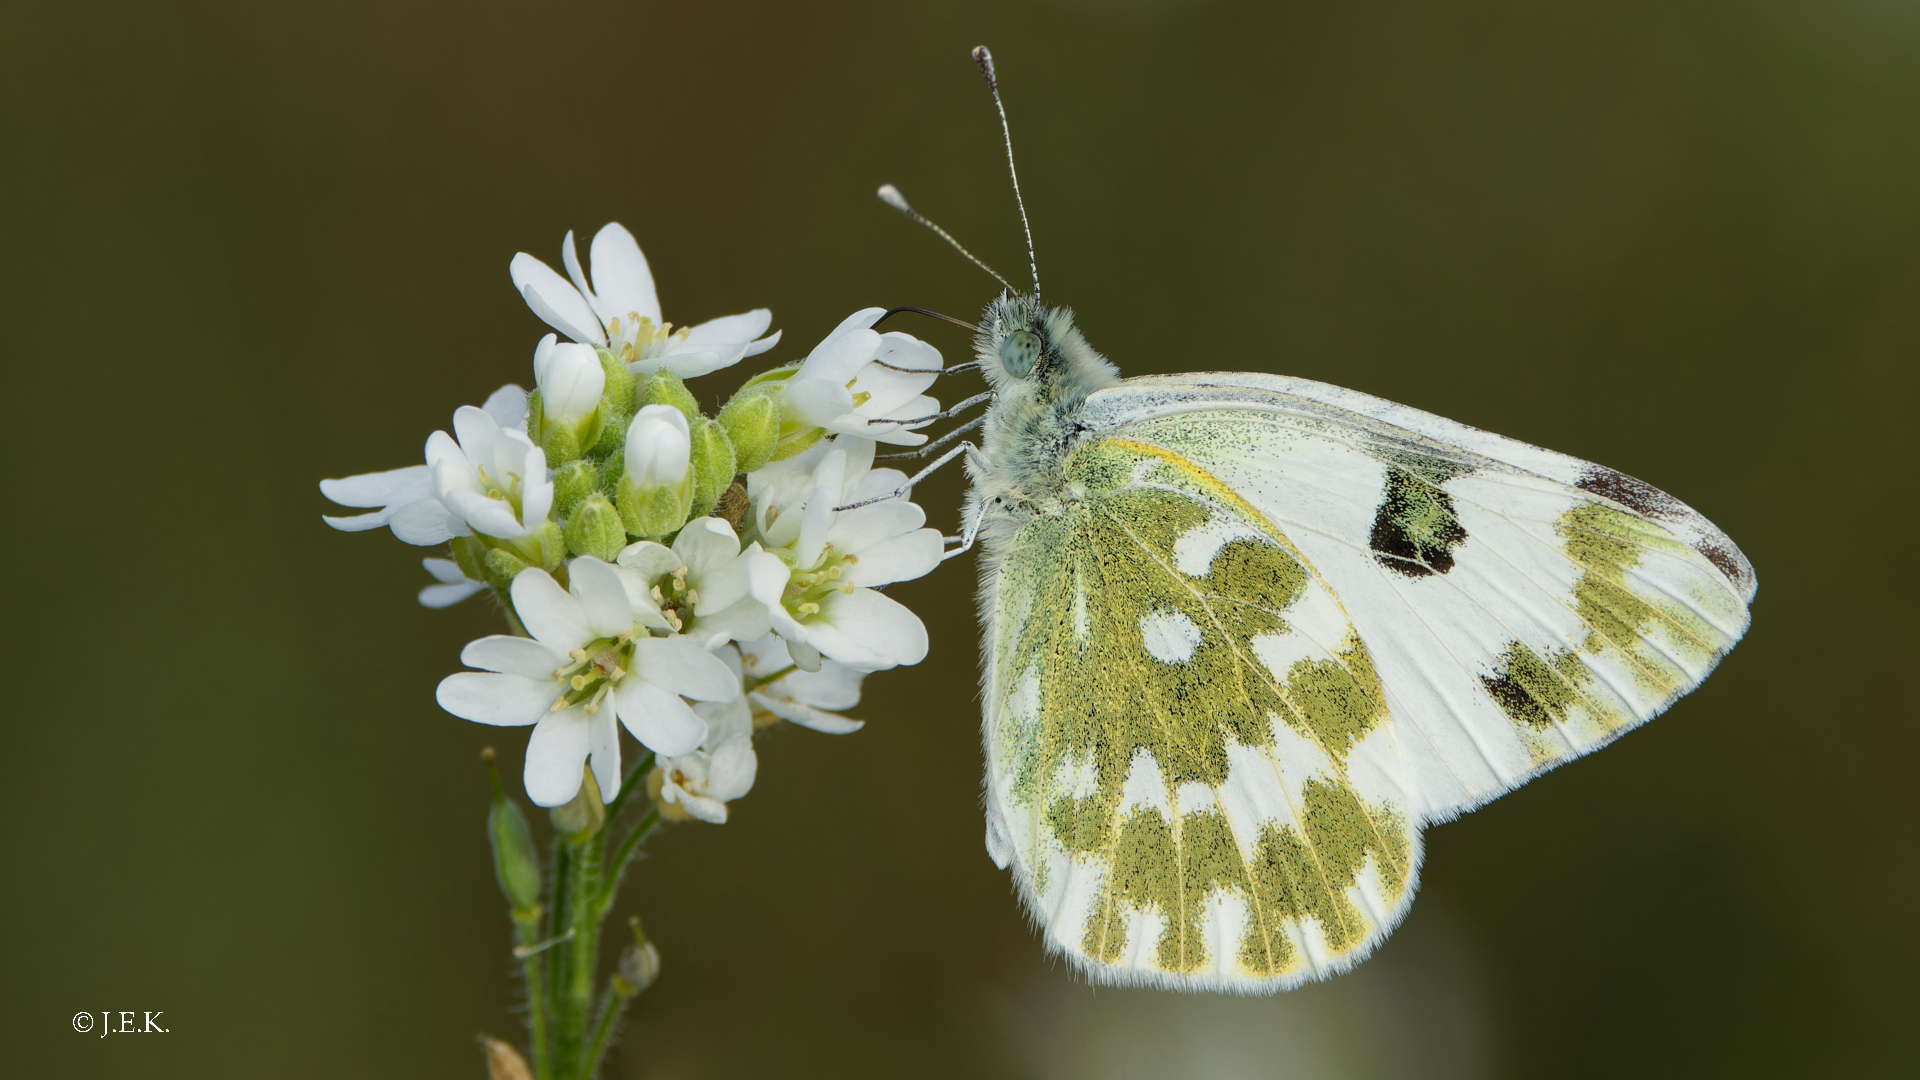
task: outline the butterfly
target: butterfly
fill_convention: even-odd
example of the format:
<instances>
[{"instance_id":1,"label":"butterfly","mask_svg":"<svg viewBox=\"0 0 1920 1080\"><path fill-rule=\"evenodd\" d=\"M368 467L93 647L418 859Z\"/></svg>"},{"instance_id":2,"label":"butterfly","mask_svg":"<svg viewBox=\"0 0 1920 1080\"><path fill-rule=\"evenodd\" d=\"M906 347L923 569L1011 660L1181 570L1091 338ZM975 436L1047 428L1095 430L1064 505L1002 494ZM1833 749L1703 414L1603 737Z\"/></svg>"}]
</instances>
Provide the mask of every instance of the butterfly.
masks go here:
<instances>
[{"instance_id":1,"label":"butterfly","mask_svg":"<svg viewBox=\"0 0 1920 1080\"><path fill-rule=\"evenodd\" d=\"M1343 971L1366 957L1407 913L1418 881L1424 826L1452 819L1646 722L1698 685L1745 632L1757 583L1750 563L1719 528L1677 499L1622 473L1351 390L1294 377L1223 372L1125 378L1085 340L1068 308L1041 303L1036 265L1030 293L1007 285L976 327L976 364L990 386L979 448L961 443L971 478L962 551L979 542L986 845L1055 951L1096 983L1248 993L1277 991ZM959 246L887 187L881 197ZM1000 104L990 54L974 53Z\"/></svg>"}]
</instances>

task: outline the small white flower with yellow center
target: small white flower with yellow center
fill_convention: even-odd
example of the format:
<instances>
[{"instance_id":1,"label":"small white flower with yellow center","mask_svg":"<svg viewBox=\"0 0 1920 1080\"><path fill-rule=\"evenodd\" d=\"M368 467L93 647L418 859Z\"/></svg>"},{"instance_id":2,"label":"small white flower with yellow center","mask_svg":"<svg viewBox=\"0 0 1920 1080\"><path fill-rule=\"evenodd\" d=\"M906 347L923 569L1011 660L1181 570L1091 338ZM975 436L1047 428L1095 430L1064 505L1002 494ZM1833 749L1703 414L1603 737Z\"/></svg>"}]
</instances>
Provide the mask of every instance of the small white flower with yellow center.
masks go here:
<instances>
[{"instance_id":1,"label":"small white flower with yellow center","mask_svg":"<svg viewBox=\"0 0 1920 1080\"><path fill-rule=\"evenodd\" d=\"M574 341L610 350L639 375L666 369L684 379L706 374L771 349L779 340L779 332L760 338L772 321L769 310L758 309L675 330L663 319L650 268L634 237L618 223L609 223L596 234L590 248L592 271L591 283L576 254L572 231L563 240L563 260L571 283L535 257L519 252L509 266L513 282L537 317Z\"/></svg>"},{"instance_id":2,"label":"small white flower with yellow center","mask_svg":"<svg viewBox=\"0 0 1920 1080\"><path fill-rule=\"evenodd\" d=\"M583 765L590 764L602 792L617 792L622 778L616 720L647 748L668 757L692 753L707 735L707 724L684 700L731 702L741 695L740 677L723 662L680 636L653 636L638 622L619 570L596 559L582 556L568 564L570 587L565 590L545 571L530 568L514 578L510 591L515 612L533 638L495 635L472 642L462 651L462 663L485 670L454 674L441 681L436 697L445 710L470 721L501 726L534 726L527 753L524 781L529 797L542 806L564 805L579 792Z\"/></svg>"},{"instance_id":3,"label":"small white flower with yellow center","mask_svg":"<svg viewBox=\"0 0 1920 1080\"><path fill-rule=\"evenodd\" d=\"M724 824L728 819L727 803L748 794L757 775L757 757L750 741L753 728L752 714L744 698L726 702L703 703L694 707L708 727L699 748L688 754L662 757L648 783L665 818L676 820L689 817L713 824ZM741 674L739 655L727 647L719 656L738 683Z\"/></svg>"},{"instance_id":4,"label":"small white flower with yellow center","mask_svg":"<svg viewBox=\"0 0 1920 1080\"><path fill-rule=\"evenodd\" d=\"M620 552L616 559L638 620L650 627L670 630L711 651L731 640L748 640L764 636L771 626L765 607L749 593L748 567L759 550L756 545L743 553L737 536L725 520L703 516L685 524L671 547L648 541L636 542Z\"/></svg>"},{"instance_id":5,"label":"small white flower with yellow center","mask_svg":"<svg viewBox=\"0 0 1920 1080\"><path fill-rule=\"evenodd\" d=\"M922 420L941 411L937 400L923 393L937 378L943 363L940 353L930 345L902 332L879 333L870 328L886 309L869 307L852 315L818 344L786 383L783 407L801 422L831 431L902 445L921 445L927 437L902 426L901 421Z\"/></svg>"},{"instance_id":6,"label":"small white flower with yellow center","mask_svg":"<svg viewBox=\"0 0 1920 1080\"><path fill-rule=\"evenodd\" d=\"M748 563L749 592L766 606L773 630L789 643L793 661L806 671L818 671L821 655L865 672L920 662L929 648L925 626L908 608L874 590L878 587L923 576L939 564L943 548L939 531L924 527L925 513L903 495L843 512L835 507L897 491L907 478L894 469L873 470L874 440L842 435L747 477L754 538L766 551Z\"/></svg>"},{"instance_id":7,"label":"small white flower with yellow center","mask_svg":"<svg viewBox=\"0 0 1920 1080\"><path fill-rule=\"evenodd\" d=\"M492 413L469 406L457 410L453 418L456 438L436 430L425 445L435 496L474 532L506 541L528 537L546 525L554 494L544 453L519 429L504 427Z\"/></svg>"},{"instance_id":8,"label":"small white flower with yellow center","mask_svg":"<svg viewBox=\"0 0 1920 1080\"><path fill-rule=\"evenodd\" d=\"M344 506L378 509L370 513L344 517L322 516L326 523L340 531L363 531L388 525L399 540L419 546L434 546L470 532L463 520L436 497L431 468L425 464L319 482L321 491L330 500ZM511 383L492 394L481 409L501 427L512 429L525 427L527 393Z\"/></svg>"}]
</instances>

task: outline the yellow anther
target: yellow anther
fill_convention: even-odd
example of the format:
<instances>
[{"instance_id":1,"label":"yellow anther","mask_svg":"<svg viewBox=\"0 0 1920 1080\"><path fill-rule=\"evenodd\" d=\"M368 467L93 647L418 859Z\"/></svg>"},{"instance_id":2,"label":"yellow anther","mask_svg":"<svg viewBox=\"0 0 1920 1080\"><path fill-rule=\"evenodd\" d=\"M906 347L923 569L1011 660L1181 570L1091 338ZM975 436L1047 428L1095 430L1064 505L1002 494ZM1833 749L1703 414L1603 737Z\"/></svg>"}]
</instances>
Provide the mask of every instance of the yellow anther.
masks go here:
<instances>
[{"instance_id":1,"label":"yellow anther","mask_svg":"<svg viewBox=\"0 0 1920 1080\"><path fill-rule=\"evenodd\" d=\"M698 604L698 595L697 590L689 588L687 592L687 601L691 604Z\"/></svg>"},{"instance_id":2,"label":"yellow anther","mask_svg":"<svg viewBox=\"0 0 1920 1080\"><path fill-rule=\"evenodd\" d=\"M810 602L806 602L799 605L797 612L801 616L817 614L821 609L817 603Z\"/></svg>"},{"instance_id":3,"label":"yellow anther","mask_svg":"<svg viewBox=\"0 0 1920 1080\"><path fill-rule=\"evenodd\" d=\"M559 711L567 706L566 697L563 695L556 699L550 708L550 711Z\"/></svg>"}]
</instances>

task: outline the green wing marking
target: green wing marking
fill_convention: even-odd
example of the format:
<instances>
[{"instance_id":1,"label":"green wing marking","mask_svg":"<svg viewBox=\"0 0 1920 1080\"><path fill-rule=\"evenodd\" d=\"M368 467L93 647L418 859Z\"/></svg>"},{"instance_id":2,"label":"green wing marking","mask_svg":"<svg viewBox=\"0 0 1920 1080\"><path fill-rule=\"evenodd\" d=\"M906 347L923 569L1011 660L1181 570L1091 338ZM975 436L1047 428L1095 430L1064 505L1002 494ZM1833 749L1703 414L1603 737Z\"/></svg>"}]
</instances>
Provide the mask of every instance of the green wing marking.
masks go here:
<instances>
[{"instance_id":1,"label":"green wing marking","mask_svg":"<svg viewBox=\"0 0 1920 1080\"><path fill-rule=\"evenodd\" d=\"M1370 859L1389 907L1402 900L1411 871L1412 827L1391 805L1369 805L1345 776L1350 751L1386 720L1384 701L1368 651L1351 630L1276 674L1260 658L1256 641L1297 633L1288 616L1310 589L1325 589L1303 556L1266 518L1214 478L1179 456L1141 444L1108 439L1083 445L1065 463L1072 497L1055 516L1037 516L1020 527L1005 551L995 684L996 748L1010 799L1030 823L1021 840L1024 862L1042 896L1065 885L1049 878L1061 852L1074 872L1098 871L1101 884L1081 927L1054 927L1056 938L1101 964L1135 963L1178 976L1215 970L1268 979L1300 966L1295 934L1311 919L1336 958L1383 929L1348 896ZM1202 927L1211 901L1236 897L1248 914L1232 961L1210 955ZM1183 573L1175 544L1198 528L1227 529L1202 574ZM1312 775L1283 779L1275 724L1316 750ZM1184 656L1153 651L1142 630L1145 617L1192 629ZM1158 915L1160 932L1150 952L1134 953L1127 926L1140 911ZM1127 782L1144 755L1158 768L1160 797L1149 806ZM1204 784L1215 796L1183 809L1178 794L1186 784ZM1008 706L1027 679L1036 697L1030 710Z\"/></svg>"}]
</instances>

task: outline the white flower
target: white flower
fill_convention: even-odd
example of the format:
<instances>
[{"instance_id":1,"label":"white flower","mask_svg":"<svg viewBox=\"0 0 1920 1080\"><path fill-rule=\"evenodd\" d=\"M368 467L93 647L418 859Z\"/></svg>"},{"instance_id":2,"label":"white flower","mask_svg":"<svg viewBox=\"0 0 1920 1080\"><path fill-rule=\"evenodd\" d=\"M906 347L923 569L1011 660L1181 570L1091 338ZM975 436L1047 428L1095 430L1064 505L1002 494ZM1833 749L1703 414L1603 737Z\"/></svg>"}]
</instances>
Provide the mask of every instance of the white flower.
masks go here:
<instances>
[{"instance_id":1,"label":"white flower","mask_svg":"<svg viewBox=\"0 0 1920 1080\"><path fill-rule=\"evenodd\" d=\"M534 534L545 524L553 499L553 487L547 472L545 454L522 431L503 427L492 413L468 406L455 411L453 424L459 441L440 431L435 432L426 443L427 464L432 473L435 496L475 532L500 539L518 539Z\"/></svg>"},{"instance_id":2,"label":"white flower","mask_svg":"<svg viewBox=\"0 0 1920 1080\"><path fill-rule=\"evenodd\" d=\"M758 640L740 643L739 647L750 704L780 719L825 733L842 734L858 730L864 722L841 715L839 711L854 707L859 701L863 673L831 660L823 660L817 672L802 671L792 658L786 643L776 635L769 635Z\"/></svg>"},{"instance_id":3,"label":"white flower","mask_svg":"<svg viewBox=\"0 0 1920 1080\"><path fill-rule=\"evenodd\" d=\"M581 427L591 420L601 401L606 375L593 346L557 342L553 334L543 337L536 348L533 364L544 418L549 423L561 423Z\"/></svg>"},{"instance_id":4,"label":"white flower","mask_svg":"<svg viewBox=\"0 0 1920 1080\"><path fill-rule=\"evenodd\" d=\"M870 308L854 313L817 345L788 381L784 393L785 406L809 424L832 431L903 445L920 445L927 438L894 422L926 417L941 411L937 400L922 393L937 379L943 361L937 349L902 332L878 333L870 328L885 309Z\"/></svg>"},{"instance_id":5,"label":"white flower","mask_svg":"<svg viewBox=\"0 0 1920 1080\"><path fill-rule=\"evenodd\" d=\"M640 488L680 486L687 480L690 467L690 429L685 416L678 408L668 405L649 405L641 408L630 424L625 438L625 469L622 480L627 486Z\"/></svg>"},{"instance_id":6,"label":"white flower","mask_svg":"<svg viewBox=\"0 0 1920 1080\"><path fill-rule=\"evenodd\" d=\"M381 507L376 512L348 517L322 516L327 524L342 531L361 531L389 525L397 539L419 546L437 545L470 532L458 515L454 514L436 497L431 471L425 464L319 482L322 494L337 504L355 507ZM503 427L524 427L527 395L520 387L509 384L491 395L482 409Z\"/></svg>"},{"instance_id":7,"label":"white flower","mask_svg":"<svg viewBox=\"0 0 1920 1080\"><path fill-rule=\"evenodd\" d=\"M928 641L924 625L911 611L874 588L922 576L938 565L943 548L938 530L924 528L924 511L903 496L840 513L834 507L895 491L907 478L891 469L872 470L874 440L842 436L748 476L755 539L775 558L756 558L748 565L749 591L767 607L773 630L794 646L794 660L809 671L818 668L812 651L864 672L917 663L926 656Z\"/></svg>"},{"instance_id":8,"label":"white flower","mask_svg":"<svg viewBox=\"0 0 1920 1080\"><path fill-rule=\"evenodd\" d=\"M711 516L694 519L681 529L671 548L645 540L625 548L616 559L638 620L650 628L669 629L710 650L733 640L750 640L767 634L770 624L766 608L749 593L749 567L756 557L770 558L755 545L743 552L736 534L726 521Z\"/></svg>"},{"instance_id":9,"label":"white flower","mask_svg":"<svg viewBox=\"0 0 1920 1080\"><path fill-rule=\"evenodd\" d=\"M462 651L462 662L485 671L453 674L440 683L436 699L448 712L476 722L502 726L535 725L528 748L524 780L528 794L539 806L561 806L577 794L584 764L589 762L602 792L617 792L622 778L616 718L641 743L664 757L691 753L706 736L707 725L681 698L728 702L740 696L740 678L720 660L681 637L652 637L639 625L619 570L588 556L569 563L570 590L564 590L544 571L530 568L516 576L510 590L513 608L533 639L496 635L474 641Z\"/></svg>"},{"instance_id":10,"label":"white flower","mask_svg":"<svg viewBox=\"0 0 1920 1080\"><path fill-rule=\"evenodd\" d=\"M540 260L521 252L509 264L512 281L536 316L575 342L609 349L639 375L665 369L685 379L705 374L771 349L779 340L779 333L760 338L770 324L771 316L765 308L720 318L676 331L663 320L650 269L634 237L618 223L609 223L597 233L591 245L592 285L577 258L572 231L563 241L563 260L572 284Z\"/></svg>"},{"instance_id":11,"label":"white flower","mask_svg":"<svg viewBox=\"0 0 1920 1080\"><path fill-rule=\"evenodd\" d=\"M457 603L487 588L486 583L467 578L454 560L427 557L423 562L424 569L439 583L422 588L419 594L419 603L430 608L444 608Z\"/></svg>"},{"instance_id":12,"label":"white flower","mask_svg":"<svg viewBox=\"0 0 1920 1080\"><path fill-rule=\"evenodd\" d=\"M678 808L689 816L714 824L724 824L728 818L726 803L749 793L757 774L757 758L751 743L752 722L750 710L744 698L722 703L704 703L694 707L708 727L699 749L685 755L663 756L658 766L661 783L659 798L663 808ZM721 657L737 682L739 659L730 648Z\"/></svg>"}]
</instances>

